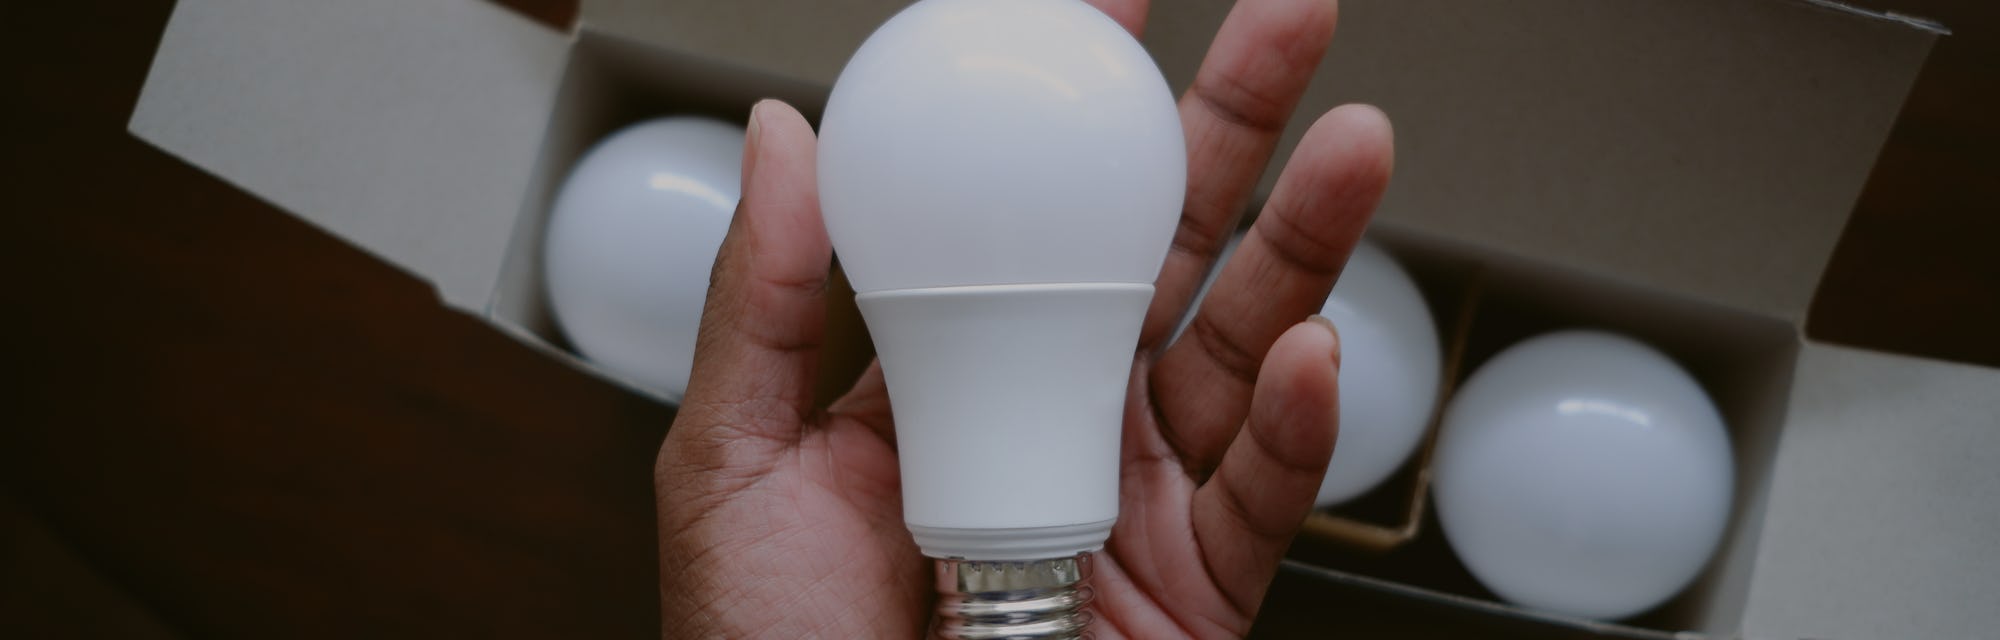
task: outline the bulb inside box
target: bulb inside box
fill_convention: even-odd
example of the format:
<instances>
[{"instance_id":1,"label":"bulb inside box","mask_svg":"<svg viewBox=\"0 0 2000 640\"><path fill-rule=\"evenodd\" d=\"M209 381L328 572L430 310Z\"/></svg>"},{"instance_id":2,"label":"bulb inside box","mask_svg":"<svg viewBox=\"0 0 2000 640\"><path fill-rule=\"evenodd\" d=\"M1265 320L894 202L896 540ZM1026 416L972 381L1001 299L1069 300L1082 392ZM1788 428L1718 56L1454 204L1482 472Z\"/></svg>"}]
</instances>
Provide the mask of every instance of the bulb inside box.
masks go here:
<instances>
[{"instance_id":1,"label":"bulb inside box","mask_svg":"<svg viewBox=\"0 0 2000 640\"><path fill-rule=\"evenodd\" d=\"M1646 637L1647 629L1730 629L1738 620L1756 533L1761 503L1797 347L1789 326L1780 321L1662 294L1572 270L1450 242L1379 223L1369 236L1385 245L1415 275L1446 324L1462 323L1462 330L1445 327L1446 352L1460 359L1447 358L1447 404L1475 371L1521 341L1556 330L1587 327L1611 330L1650 344L1682 366L1710 394L1728 430L1728 446L1736 455L1730 470L1737 482L1730 493L1728 523L1718 548L1692 583L1662 604L1618 624L1590 624L1610 637ZM1397 589L1448 604L1500 611L1510 616L1580 625L1583 618L1540 610L1479 604L1502 600L1476 578L1447 541L1424 487L1437 469L1423 453L1377 490L1353 502L1313 516L1292 558L1344 573L1390 581ZM1400 514L1383 504L1418 506L1408 538L1368 551L1337 535L1344 528L1320 526L1329 520L1393 523Z\"/></svg>"},{"instance_id":2,"label":"bulb inside box","mask_svg":"<svg viewBox=\"0 0 2000 640\"><path fill-rule=\"evenodd\" d=\"M1340 439L1315 503L1323 507L1348 502L1380 485L1408 460L1424 439L1437 403L1442 359L1438 324L1416 283L1395 258L1372 242L1365 241L1356 247L1320 313L1332 321L1341 336L1340 403Z\"/></svg>"},{"instance_id":3,"label":"bulb inside box","mask_svg":"<svg viewBox=\"0 0 2000 640\"><path fill-rule=\"evenodd\" d=\"M1435 491L1438 516L1454 526L1445 530L1453 556L1476 575L1483 588L1521 606L1597 619L1618 619L1648 609L1683 589L1709 558L1728 519L1734 473L1726 431L1706 392L1668 356L1631 337L1600 331L1525 335L1478 365L1439 420L1449 427L1438 460L1418 459L1399 481L1389 478L1429 433L1443 355L1436 341L1440 332L1461 344L1467 337L1455 312L1439 327L1409 272L1372 240L1358 244L1323 310L1342 334L1341 440L1330 465L1320 507L1332 509L1315 515L1307 534L1360 548L1390 549L1420 534L1428 491ZM1469 263L1447 266L1422 264L1427 279L1460 285L1483 267ZM1477 308L1447 300L1435 305L1449 311ZM1435 474L1438 484L1427 485L1406 476ZM1222 265L1241 238L1239 233L1223 252Z\"/></svg>"},{"instance_id":4,"label":"bulb inside box","mask_svg":"<svg viewBox=\"0 0 2000 640\"><path fill-rule=\"evenodd\" d=\"M1432 468L1434 505L1453 552L1486 588L1519 605L1596 619L1620 619L1649 609L1680 591L1708 561L1728 520L1734 471L1722 418L1700 385L1666 355L1631 337L1606 331L1570 329L1541 334L1511 345L1480 366L1459 388L1442 419Z\"/></svg>"},{"instance_id":5,"label":"bulb inside box","mask_svg":"<svg viewBox=\"0 0 2000 640\"><path fill-rule=\"evenodd\" d=\"M580 369L667 403L678 402L698 320L707 271L728 221L714 211L733 208L741 155L741 130L751 106L759 99L776 96L815 118L825 97L825 88L731 66L673 50L602 33L586 26L575 41L487 314L499 324L564 357ZM559 322L557 306L565 301L549 286L564 252L553 227L566 182L601 145L634 133L652 140L651 154L625 153L624 163L648 156L657 170L642 171L633 184L610 187L654 200L647 212L600 210L575 217L628 218L621 222L601 219L598 231L622 229L653 236L642 243L652 249L620 251L624 234L601 233L568 249L570 281L584 286L570 306L597 311L569 312ZM853 351L866 351L866 340L831 346L830 374L859 369ZM849 313L833 314L831 335L854 335L840 328L858 323ZM682 218L665 218L663 207L679 207ZM656 122L664 117L678 123L661 132ZM655 278L634 272L642 270L665 271ZM578 328L596 337L596 345L578 334ZM656 123L650 134L640 124Z\"/></svg>"},{"instance_id":6,"label":"bulb inside box","mask_svg":"<svg viewBox=\"0 0 2000 640\"><path fill-rule=\"evenodd\" d=\"M1423 290L1395 257L1374 242L1365 239L1357 245L1319 313L1334 323L1342 342L1340 441L1315 501L1317 508L1336 507L1373 493L1394 476L1425 440L1440 395L1441 369L1444 359L1439 334L1441 327ZM1237 232L1226 242L1174 336L1178 341L1219 274L1244 239L1244 232Z\"/></svg>"},{"instance_id":7,"label":"bulb inside box","mask_svg":"<svg viewBox=\"0 0 2000 640\"><path fill-rule=\"evenodd\" d=\"M632 379L677 401L685 394L713 263L738 202L745 130L730 122L695 116L669 116L626 126L600 140L569 170L552 205L543 247L544 281L551 308L567 342L590 362Z\"/></svg>"}]
</instances>

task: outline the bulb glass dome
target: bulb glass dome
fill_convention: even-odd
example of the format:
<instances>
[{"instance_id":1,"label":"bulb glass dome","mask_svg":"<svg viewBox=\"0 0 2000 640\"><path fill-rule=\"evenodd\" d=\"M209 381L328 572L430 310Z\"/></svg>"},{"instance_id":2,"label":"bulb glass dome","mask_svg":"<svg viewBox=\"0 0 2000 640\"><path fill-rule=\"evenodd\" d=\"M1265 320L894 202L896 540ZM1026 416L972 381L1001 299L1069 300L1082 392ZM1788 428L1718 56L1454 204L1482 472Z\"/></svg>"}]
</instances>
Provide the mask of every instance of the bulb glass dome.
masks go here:
<instances>
[{"instance_id":1,"label":"bulb glass dome","mask_svg":"<svg viewBox=\"0 0 2000 640\"><path fill-rule=\"evenodd\" d=\"M824 115L819 150L821 204L832 241L853 284L860 292L963 285L1093 282L1152 283L1176 225L1186 181L1185 148L1174 98L1151 58L1115 21L1079 0L926 0L893 17L860 48L838 79Z\"/></svg>"}]
</instances>

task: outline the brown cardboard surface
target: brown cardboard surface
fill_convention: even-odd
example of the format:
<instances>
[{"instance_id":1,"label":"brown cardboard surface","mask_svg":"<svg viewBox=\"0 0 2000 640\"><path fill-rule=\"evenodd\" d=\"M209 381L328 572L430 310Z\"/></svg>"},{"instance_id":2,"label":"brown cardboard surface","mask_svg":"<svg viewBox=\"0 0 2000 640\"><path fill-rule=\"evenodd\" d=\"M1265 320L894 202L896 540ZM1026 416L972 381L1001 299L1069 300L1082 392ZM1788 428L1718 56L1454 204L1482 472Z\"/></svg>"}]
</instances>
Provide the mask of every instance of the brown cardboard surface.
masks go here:
<instances>
[{"instance_id":1,"label":"brown cardboard surface","mask_svg":"<svg viewBox=\"0 0 2000 640\"><path fill-rule=\"evenodd\" d=\"M1833 346L1807 345L1800 353L1785 432L1778 451L1744 626L1746 636L1781 638L1989 638L2000 623L2000 553L1994 552L2000 529L2000 369L1948 363Z\"/></svg>"},{"instance_id":2,"label":"brown cardboard surface","mask_svg":"<svg viewBox=\"0 0 2000 640\"><path fill-rule=\"evenodd\" d=\"M672 43L675 47L725 59L799 80L830 86L851 55L872 31L912 0L844 0L837 2L786 0L740 0L661 2L654 0L582 0L580 21L607 33L647 42ZM1169 10L1168 2L1156 3L1155 11Z\"/></svg>"},{"instance_id":3,"label":"brown cardboard surface","mask_svg":"<svg viewBox=\"0 0 2000 640\"><path fill-rule=\"evenodd\" d=\"M129 127L137 136L432 281L447 301L462 308L480 308L497 275L562 65L566 37L489 3L381 0L330 3L299 0L189 0L176 6Z\"/></svg>"},{"instance_id":4,"label":"brown cardboard surface","mask_svg":"<svg viewBox=\"0 0 2000 640\"><path fill-rule=\"evenodd\" d=\"M1374 102L1393 116L1398 134L1398 174L1378 215L1420 230L1558 262L1752 311L1802 321L1817 282L1877 153L1937 32L1927 25L1825 2L1708 0L1469 2L1462 0L1351 0L1341 3L1341 30L1278 151L1286 157L1317 114L1344 102ZM827 3L595 1L583 6L583 20L620 34L688 48L812 82L831 82L854 46L904 2L893 0ZM1154 3L1144 39L1175 87L1186 88L1231 2ZM1262 188L1275 182L1275 162Z\"/></svg>"},{"instance_id":5,"label":"brown cardboard surface","mask_svg":"<svg viewBox=\"0 0 2000 640\"><path fill-rule=\"evenodd\" d=\"M1397 174L1378 216L1427 232L1548 260L1752 311L1802 321L1819 277L1935 33L1902 22L1788 2L1717 0L1458 2L1450 0L1350 0L1342 3L1339 33L1300 112L1316 113L1344 102L1370 102L1383 107L1397 125ZM1156 6L1147 40L1178 87L1190 81L1204 42L1227 11L1226 3L1204 2ZM1278 154L1286 156L1311 122L1299 117L1289 127Z\"/></svg>"}]
</instances>

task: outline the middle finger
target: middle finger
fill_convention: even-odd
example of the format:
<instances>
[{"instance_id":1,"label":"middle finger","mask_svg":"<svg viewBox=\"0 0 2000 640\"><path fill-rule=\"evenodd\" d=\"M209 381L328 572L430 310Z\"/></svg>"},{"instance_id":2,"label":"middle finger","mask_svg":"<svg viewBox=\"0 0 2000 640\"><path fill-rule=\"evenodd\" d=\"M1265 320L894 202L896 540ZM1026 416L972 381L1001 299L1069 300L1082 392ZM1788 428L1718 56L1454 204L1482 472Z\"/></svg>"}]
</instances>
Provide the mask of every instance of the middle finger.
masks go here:
<instances>
[{"instance_id":1,"label":"middle finger","mask_svg":"<svg viewBox=\"0 0 2000 640\"><path fill-rule=\"evenodd\" d=\"M1327 0L1246 0L1235 5L1223 23L1189 90L1178 103L1188 149L1189 176L1183 214L1161 272L1141 335L1140 349L1153 349L1169 337L1246 206L1284 128L1309 83L1333 34L1336 16L1335 4Z\"/></svg>"}]
</instances>

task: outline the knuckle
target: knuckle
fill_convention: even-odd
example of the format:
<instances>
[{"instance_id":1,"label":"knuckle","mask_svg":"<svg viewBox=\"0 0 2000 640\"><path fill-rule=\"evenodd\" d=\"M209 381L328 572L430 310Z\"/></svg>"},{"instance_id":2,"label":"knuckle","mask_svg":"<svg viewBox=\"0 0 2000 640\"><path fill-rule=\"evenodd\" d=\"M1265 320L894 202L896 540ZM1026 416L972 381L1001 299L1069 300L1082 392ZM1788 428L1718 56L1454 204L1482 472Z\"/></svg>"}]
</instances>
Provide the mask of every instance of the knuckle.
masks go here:
<instances>
[{"instance_id":1,"label":"knuckle","mask_svg":"<svg viewBox=\"0 0 2000 640\"><path fill-rule=\"evenodd\" d=\"M1194 336L1195 342L1206 356L1220 369L1236 381L1246 384L1254 384L1261 361L1258 353L1246 347L1240 337L1236 336L1215 319L1214 314L1198 312L1189 328L1189 332Z\"/></svg>"}]
</instances>

